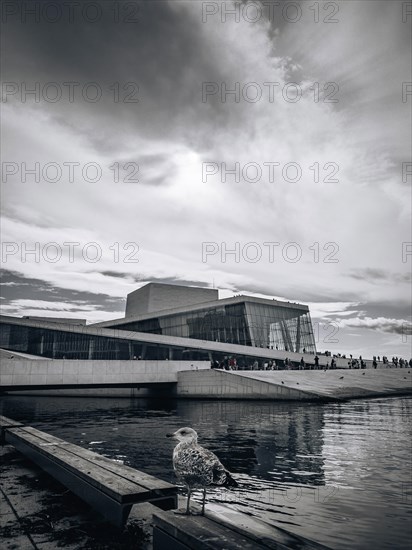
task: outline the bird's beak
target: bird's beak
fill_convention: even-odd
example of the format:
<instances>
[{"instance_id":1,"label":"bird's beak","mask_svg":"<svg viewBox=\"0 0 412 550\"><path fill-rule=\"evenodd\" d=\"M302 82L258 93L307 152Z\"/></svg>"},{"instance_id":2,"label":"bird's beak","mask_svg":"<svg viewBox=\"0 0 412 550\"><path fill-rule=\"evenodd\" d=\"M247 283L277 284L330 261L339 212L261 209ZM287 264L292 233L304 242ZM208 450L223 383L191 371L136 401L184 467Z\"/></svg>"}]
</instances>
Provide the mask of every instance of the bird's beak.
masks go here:
<instances>
[{"instance_id":1,"label":"bird's beak","mask_svg":"<svg viewBox=\"0 0 412 550\"><path fill-rule=\"evenodd\" d=\"M167 436L165 437L170 438L172 438L176 435L173 433L169 433L165 435Z\"/></svg>"}]
</instances>

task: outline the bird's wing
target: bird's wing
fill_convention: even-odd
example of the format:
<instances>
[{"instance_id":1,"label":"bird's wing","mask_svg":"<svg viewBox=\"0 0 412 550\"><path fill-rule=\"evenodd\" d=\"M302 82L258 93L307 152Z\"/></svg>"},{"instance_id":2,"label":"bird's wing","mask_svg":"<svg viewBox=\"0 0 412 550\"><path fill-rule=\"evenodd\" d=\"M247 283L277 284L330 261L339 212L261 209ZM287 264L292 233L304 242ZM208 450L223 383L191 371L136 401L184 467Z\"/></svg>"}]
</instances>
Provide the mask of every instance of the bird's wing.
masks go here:
<instances>
[{"instance_id":1,"label":"bird's wing","mask_svg":"<svg viewBox=\"0 0 412 550\"><path fill-rule=\"evenodd\" d=\"M177 475L181 476L194 475L207 476L209 479L209 483L214 481L215 476L219 477L219 471L224 471L224 468L215 454L199 445L193 445L182 449L181 449L174 458L174 468Z\"/></svg>"},{"instance_id":2,"label":"bird's wing","mask_svg":"<svg viewBox=\"0 0 412 550\"><path fill-rule=\"evenodd\" d=\"M182 448L174 457L174 468L177 476L181 477L191 484L229 486L237 486L237 483L231 478L230 474L224 467L216 455L212 452L198 445Z\"/></svg>"},{"instance_id":3,"label":"bird's wing","mask_svg":"<svg viewBox=\"0 0 412 550\"><path fill-rule=\"evenodd\" d=\"M227 479L227 472L223 465L221 464L219 460L215 464L212 471L213 473L213 483L217 485L224 485Z\"/></svg>"},{"instance_id":4,"label":"bird's wing","mask_svg":"<svg viewBox=\"0 0 412 550\"><path fill-rule=\"evenodd\" d=\"M218 485L223 485L226 481L226 470L222 464L217 456L212 452L198 445L196 447L201 454L205 467L211 473L212 477L210 483Z\"/></svg>"},{"instance_id":5,"label":"bird's wing","mask_svg":"<svg viewBox=\"0 0 412 550\"><path fill-rule=\"evenodd\" d=\"M224 482L225 478L225 473L226 471L224 467L217 456L212 452L198 445L197 448L201 454L205 466L212 474L211 484L212 483L220 484Z\"/></svg>"}]
</instances>

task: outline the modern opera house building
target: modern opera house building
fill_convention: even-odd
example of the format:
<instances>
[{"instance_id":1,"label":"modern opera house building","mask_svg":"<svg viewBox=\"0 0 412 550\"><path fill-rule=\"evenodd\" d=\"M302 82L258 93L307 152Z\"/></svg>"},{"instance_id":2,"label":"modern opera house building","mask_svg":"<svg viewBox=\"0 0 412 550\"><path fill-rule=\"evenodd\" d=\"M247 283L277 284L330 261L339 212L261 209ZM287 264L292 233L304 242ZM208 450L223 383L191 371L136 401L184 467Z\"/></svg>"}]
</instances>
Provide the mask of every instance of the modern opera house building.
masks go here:
<instances>
[{"instance_id":1,"label":"modern opera house building","mask_svg":"<svg viewBox=\"0 0 412 550\"><path fill-rule=\"evenodd\" d=\"M218 291L213 289L154 283L150 283L127 295L126 313L124 318L88 325L82 320L1 316L1 349L52 359L107 360L203 360L221 362L226 356L235 357L240 368L248 368L253 362L285 357L285 352L291 355L304 353L316 353L315 341L308 307L300 304L240 295L225 299L218 299Z\"/></svg>"}]
</instances>

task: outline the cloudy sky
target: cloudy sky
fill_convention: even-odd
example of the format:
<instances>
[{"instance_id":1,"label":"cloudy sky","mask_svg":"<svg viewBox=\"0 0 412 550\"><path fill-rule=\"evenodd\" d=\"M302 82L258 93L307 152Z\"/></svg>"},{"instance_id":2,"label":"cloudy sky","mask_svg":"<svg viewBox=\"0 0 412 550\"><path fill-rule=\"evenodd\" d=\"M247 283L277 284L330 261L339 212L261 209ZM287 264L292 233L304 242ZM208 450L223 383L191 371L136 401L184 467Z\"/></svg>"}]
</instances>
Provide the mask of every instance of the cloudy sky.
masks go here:
<instances>
[{"instance_id":1,"label":"cloudy sky","mask_svg":"<svg viewBox=\"0 0 412 550\"><path fill-rule=\"evenodd\" d=\"M308 303L315 326L318 350L328 349L345 353L410 356L412 238L410 220L411 189L410 118L412 99L410 44L412 15L404 2L369 1L299 2L213 2L164 0L140 2L92 2L76 3L4 2L2 44L2 233L3 293L1 302L3 314L81 317L93 322L124 316L125 294L150 281L219 287L222 297L243 293ZM27 4L36 6L36 13L25 13Z\"/></svg>"}]
</instances>

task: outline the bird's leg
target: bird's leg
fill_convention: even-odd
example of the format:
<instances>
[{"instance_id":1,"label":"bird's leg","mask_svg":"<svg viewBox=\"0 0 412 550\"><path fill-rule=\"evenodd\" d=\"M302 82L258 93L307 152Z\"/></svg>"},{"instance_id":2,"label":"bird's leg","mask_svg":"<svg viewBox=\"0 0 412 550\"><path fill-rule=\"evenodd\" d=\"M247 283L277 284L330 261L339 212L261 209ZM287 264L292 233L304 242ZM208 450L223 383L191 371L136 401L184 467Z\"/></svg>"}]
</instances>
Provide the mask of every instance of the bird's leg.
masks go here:
<instances>
[{"instance_id":1,"label":"bird's leg","mask_svg":"<svg viewBox=\"0 0 412 550\"><path fill-rule=\"evenodd\" d=\"M190 503L191 489L188 485L187 487L187 491L188 489L187 496L187 502L186 511L178 510L173 510L174 514L179 515L190 515Z\"/></svg>"},{"instance_id":2,"label":"bird's leg","mask_svg":"<svg viewBox=\"0 0 412 550\"><path fill-rule=\"evenodd\" d=\"M190 515L190 508L189 506L190 504L191 489L189 486L188 488L187 501L186 514L189 515Z\"/></svg>"},{"instance_id":3,"label":"bird's leg","mask_svg":"<svg viewBox=\"0 0 412 550\"><path fill-rule=\"evenodd\" d=\"M204 515L205 511L205 506L206 492L206 488L203 488L203 495L202 510L201 515Z\"/></svg>"}]
</instances>

